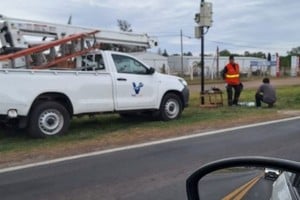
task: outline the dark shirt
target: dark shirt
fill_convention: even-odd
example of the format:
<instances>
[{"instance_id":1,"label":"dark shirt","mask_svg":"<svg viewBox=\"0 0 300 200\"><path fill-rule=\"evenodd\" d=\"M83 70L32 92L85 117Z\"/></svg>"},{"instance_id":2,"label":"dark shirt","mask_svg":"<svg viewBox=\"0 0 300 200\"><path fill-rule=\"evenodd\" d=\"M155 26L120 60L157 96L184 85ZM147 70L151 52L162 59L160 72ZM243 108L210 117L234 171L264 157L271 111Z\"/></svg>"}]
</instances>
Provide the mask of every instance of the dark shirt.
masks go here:
<instances>
[{"instance_id":1,"label":"dark shirt","mask_svg":"<svg viewBox=\"0 0 300 200\"><path fill-rule=\"evenodd\" d=\"M276 102L276 92L273 86L267 83L265 83L261 85L260 86L257 91L257 93L259 93L263 95L263 101L267 103L272 103Z\"/></svg>"}]
</instances>

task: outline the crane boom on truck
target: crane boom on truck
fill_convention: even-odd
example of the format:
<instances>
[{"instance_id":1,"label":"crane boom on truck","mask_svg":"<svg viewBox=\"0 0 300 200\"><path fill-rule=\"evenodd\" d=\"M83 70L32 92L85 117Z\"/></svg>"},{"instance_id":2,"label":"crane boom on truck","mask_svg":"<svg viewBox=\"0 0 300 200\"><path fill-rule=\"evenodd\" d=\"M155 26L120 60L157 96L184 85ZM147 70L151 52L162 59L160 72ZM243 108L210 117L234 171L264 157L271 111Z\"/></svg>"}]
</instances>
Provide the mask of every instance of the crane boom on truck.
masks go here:
<instances>
[{"instance_id":1,"label":"crane boom on truck","mask_svg":"<svg viewBox=\"0 0 300 200\"><path fill-rule=\"evenodd\" d=\"M9 54L14 57L12 54L21 50L27 49L37 45L48 43L57 40L61 40L68 36L76 34L82 34L97 31L89 37L86 37L85 40L93 40L100 44L101 44L101 49L108 50L112 50L124 52L130 52L143 51L157 45L156 39L150 37L146 34L138 34L130 32L122 32L106 30L94 28L89 28L77 26L52 23L30 20L11 18L0 15L0 38L1 44L0 55L5 55ZM0 68L28 68L28 61L25 56L23 57L14 59L13 64L7 62L5 63L0 63ZM62 43L62 45L66 43Z\"/></svg>"}]
</instances>

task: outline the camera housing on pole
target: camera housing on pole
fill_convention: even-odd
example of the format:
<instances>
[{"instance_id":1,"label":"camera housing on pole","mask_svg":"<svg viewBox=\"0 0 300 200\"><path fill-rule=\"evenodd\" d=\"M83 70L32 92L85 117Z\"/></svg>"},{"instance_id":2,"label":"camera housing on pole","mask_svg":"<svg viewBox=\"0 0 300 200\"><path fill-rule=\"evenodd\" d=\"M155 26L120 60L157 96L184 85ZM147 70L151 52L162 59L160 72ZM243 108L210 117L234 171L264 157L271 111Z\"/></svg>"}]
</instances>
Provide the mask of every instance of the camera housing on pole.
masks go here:
<instances>
[{"instance_id":1,"label":"camera housing on pole","mask_svg":"<svg viewBox=\"0 0 300 200\"><path fill-rule=\"evenodd\" d=\"M202 2L200 6L200 20L199 25L202 27L211 27L212 25L213 20L212 19L212 13L213 15L212 8L212 3L206 2Z\"/></svg>"},{"instance_id":2,"label":"camera housing on pole","mask_svg":"<svg viewBox=\"0 0 300 200\"><path fill-rule=\"evenodd\" d=\"M212 11L212 3L204 2L204 0L201 0L200 7L200 13L197 13L196 12L194 20L199 25L195 27L195 38L200 38L201 40L201 62L200 60L201 68L201 103L202 105L205 103L203 93L204 95L204 33L204 28L207 28L207 31L212 25L212 21L213 23L212 16L213 12Z\"/></svg>"},{"instance_id":3,"label":"camera housing on pole","mask_svg":"<svg viewBox=\"0 0 300 200\"><path fill-rule=\"evenodd\" d=\"M208 2L201 2L200 7L200 12L195 14L195 16L194 21L199 25L195 27L195 38L201 38L201 28L205 28L203 27L209 28L211 27L213 22L212 17L213 13L212 8L213 8L212 3Z\"/></svg>"}]
</instances>

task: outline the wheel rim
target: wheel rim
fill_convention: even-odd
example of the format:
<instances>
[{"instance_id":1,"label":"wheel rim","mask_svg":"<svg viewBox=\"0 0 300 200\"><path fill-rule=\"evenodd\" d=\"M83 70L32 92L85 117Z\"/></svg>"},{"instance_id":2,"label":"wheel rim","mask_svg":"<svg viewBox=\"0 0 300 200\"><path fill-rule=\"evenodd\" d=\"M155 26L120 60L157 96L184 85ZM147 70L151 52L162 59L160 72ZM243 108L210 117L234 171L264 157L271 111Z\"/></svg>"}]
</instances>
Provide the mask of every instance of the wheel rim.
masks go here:
<instances>
[{"instance_id":1,"label":"wheel rim","mask_svg":"<svg viewBox=\"0 0 300 200\"><path fill-rule=\"evenodd\" d=\"M44 134L49 135L54 135L58 133L62 128L64 124L64 120L63 116L59 111L55 110L45 110L45 111L41 113L40 117L38 122L39 128Z\"/></svg>"},{"instance_id":2,"label":"wheel rim","mask_svg":"<svg viewBox=\"0 0 300 200\"><path fill-rule=\"evenodd\" d=\"M166 102L165 107L165 113L169 119L173 119L177 117L180 111L179 105L178 101L177 101L174 99L170 99Z\"/></svg>"}]
</instances>

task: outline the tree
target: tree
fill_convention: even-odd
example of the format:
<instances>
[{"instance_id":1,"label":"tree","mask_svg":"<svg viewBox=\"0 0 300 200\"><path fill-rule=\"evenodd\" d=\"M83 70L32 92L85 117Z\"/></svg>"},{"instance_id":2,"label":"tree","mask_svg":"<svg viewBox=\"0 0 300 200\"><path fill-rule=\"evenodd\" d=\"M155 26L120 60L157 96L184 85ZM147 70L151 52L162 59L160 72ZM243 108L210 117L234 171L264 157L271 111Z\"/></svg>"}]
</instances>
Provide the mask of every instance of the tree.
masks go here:
<instances>
[{"instance_id":1,"label":"tree","mask_svg":"<svg viewBox=\"0 0 300 200\"><path fill-rule=\"evenodd\" d=\"M132 32L131 24L125 20L122 20L118 19L117 22L118 26L121 31L128 32Z\"/></svg>"},{"instance_id":2,"label":"tree","mask_svg":"<svg viewBox=\"0 0 300 200\"><path fill-rule=\"evenodd\" d=\"M220 56L230 56L231 55L230 50L229 52L226 48L225 50L223 50L219 52Z\"/></svg>"},{"instance_id":3,"label":"tree","mask_svg":"<svg viewBox=\"0 0 300 200\"><path fill-rule=\"evenodd\" d=\"M252 54L248 51L245 51L244 54L244 56L248 57Z\"/></svg>"},{"instance_id":4,"label":"tree","mask_svg":"<svg viewBox=\"0 0 300 200\"><path fill-rule=\"evenodd\" d=\"M268 53L267 58L268 61L272 61L271 60L272 56L271 58L271 53Z\"/></svg>"},{"instance_id":5,"label":"tree","mask_svg":"<svg viewBox=\"0 0 300 200\"><path fill-rule=\"evenodd\" d=\"M162 56L167 57L169 56L166 49L164 49L164 51L162 55Z\"/></svg>"},{"instance_id":6,"label":"tree","mask_svg":"<svg viewBox=\"0 0 300 200\"><path fill-rule=\"evenodd\" d=\"M252 53L248 51L245 51L244 54L244 56L249 57L254 57L263 58L267 58L266 54L262 52L254 52Z\"/></svg>"},{"instance_id":7,"label":"tree","mask_svg":"<svg viewBox=\"0 0 300 200\"><path fill-rule=\"evenodd\" d=\"M193 56L192 52L188 51L190 52L184 53L182 54L185 56Z\"/></svg>"},{"instance_id":8,"label":"tree","mask_svg":"<svg viewBox=\"0 0 300 200\"><path fill-rule=\"evenodd\" d=\"M167 74L167 71L166 66L167 65L163 64L161 70L162 75L163 74Z\"/></svg>"},{"instance_id":9,"label":"tree","mask_svg":"<svg viewBox=\"0 0 300 200\"><path fill-rule=\"evenodd\" d=\"M158 48L157 54L159 55L163 55L162 54L161 48Z\"/></svg>"},{"instance_id":10,"label":"tree","mask_svg":"<svg viewBox=\"0 0 300 200\"><path fill-rule=\"evenodd\" d=\"M285 68L283 69L290 68L291 64L291 55L286 55L288 56L280 56L280 67Z\"/></svg>"},{"instance_id":11,"label":"tree","mask_svg":"<svg viewBox=\"0 0 300 200\"><path fill-rule=\"evenodd\" d=\"M261 52L257 52L257 56L256 57L262 58L266 59L267 57L265 53Z\"/></svg>"},{"instance_id":12,"label":"tree","mask_svg":"<svg viewBox=\"0 0 300 200\"><path fill-rule=\"evenodd\" d=\"M291 51L288 51L287 54L292 56L295 55L299 55L300 53L300 46L298 47L292 48Z\"/></svg>"}]
</instances>

